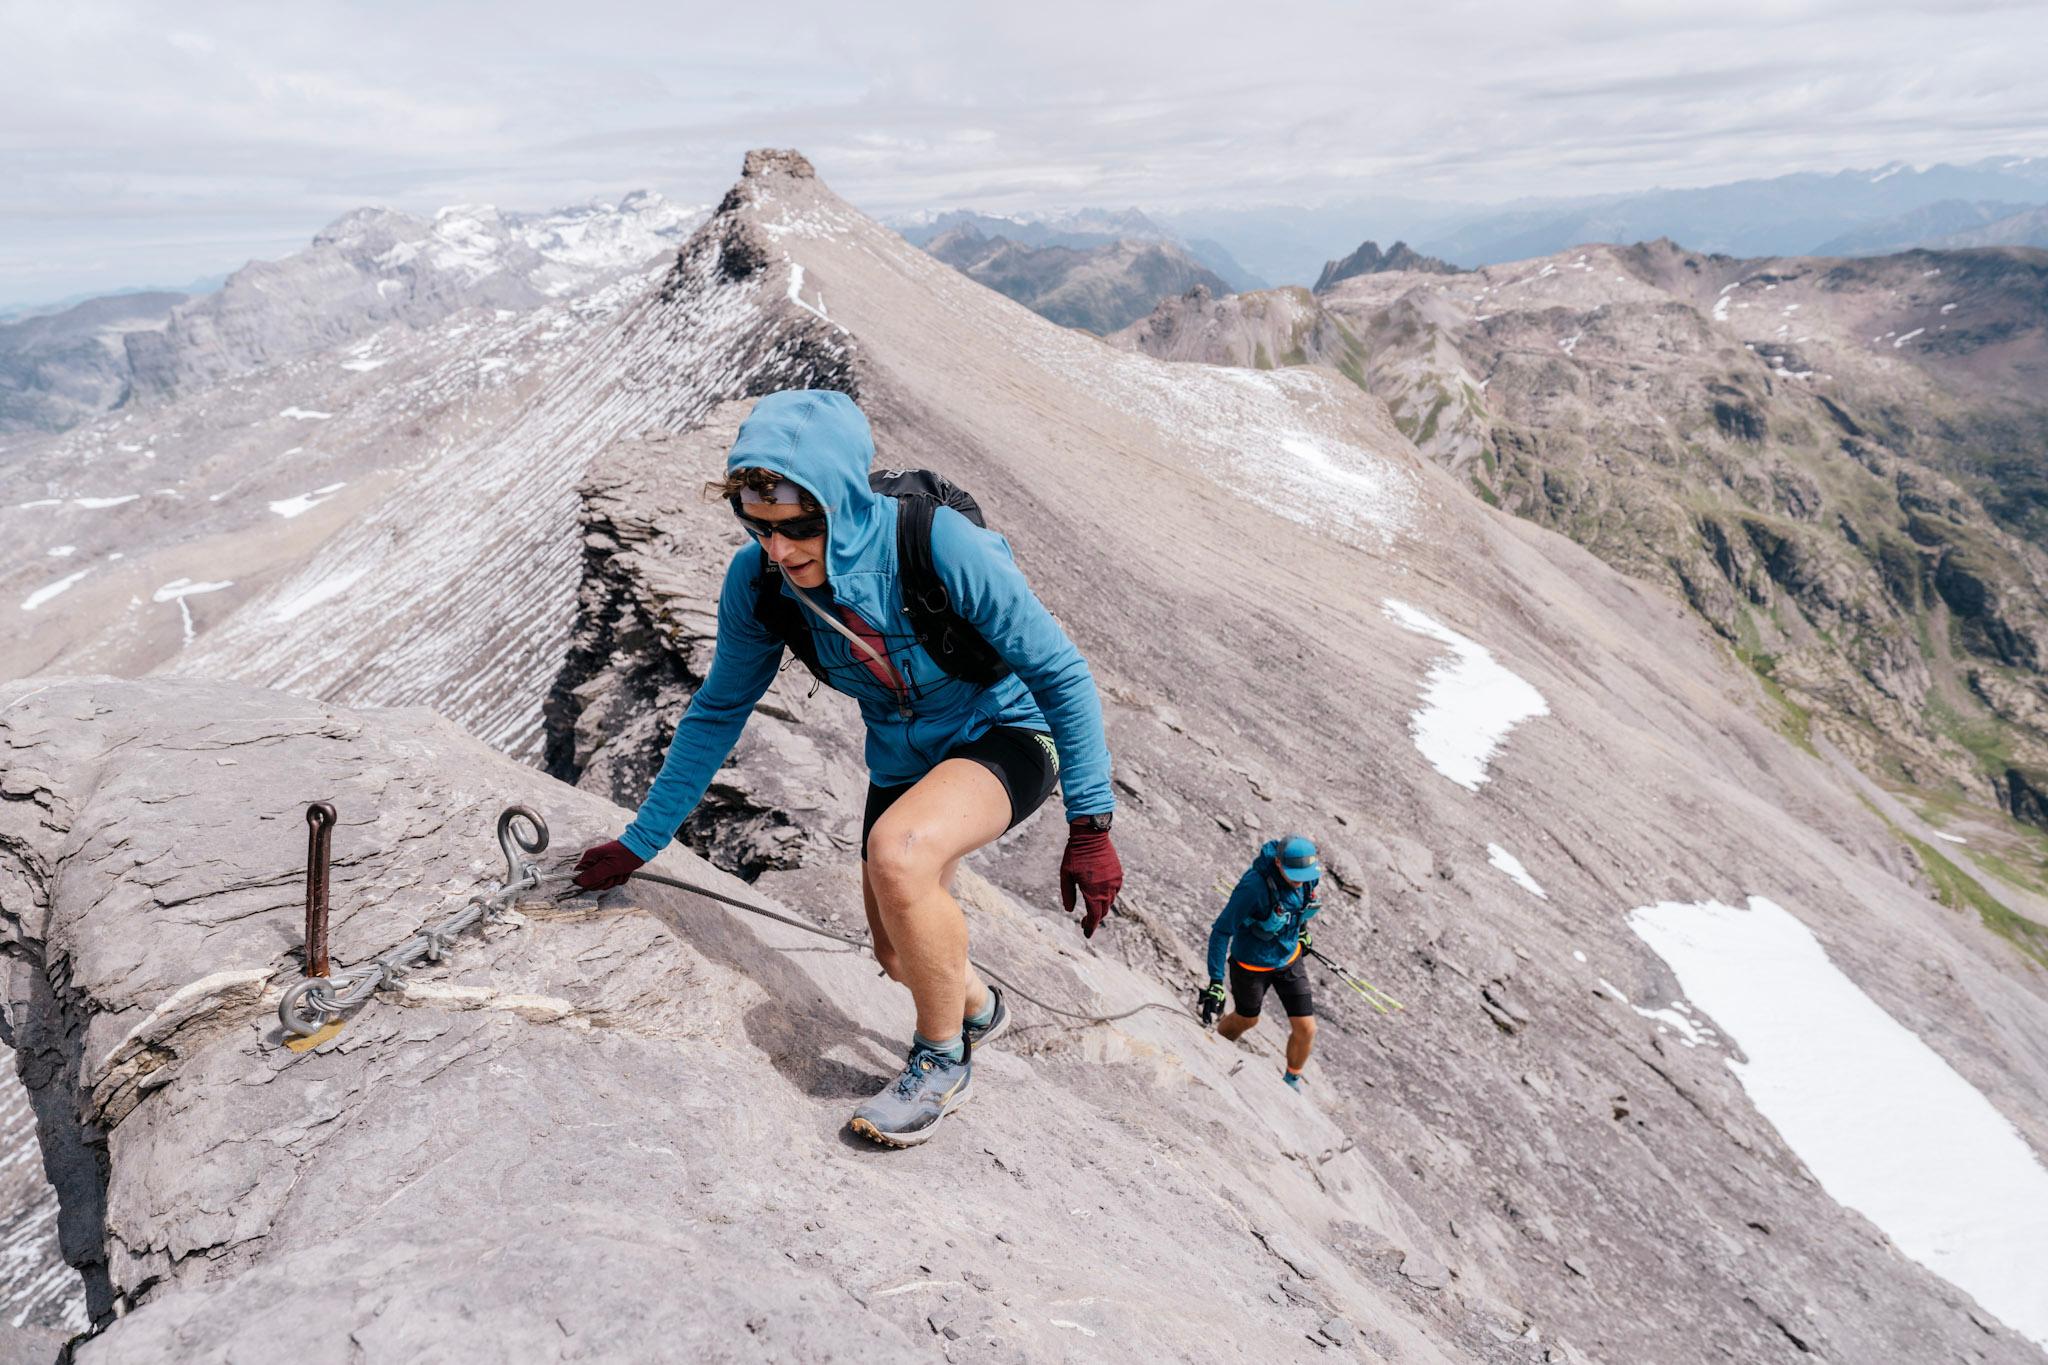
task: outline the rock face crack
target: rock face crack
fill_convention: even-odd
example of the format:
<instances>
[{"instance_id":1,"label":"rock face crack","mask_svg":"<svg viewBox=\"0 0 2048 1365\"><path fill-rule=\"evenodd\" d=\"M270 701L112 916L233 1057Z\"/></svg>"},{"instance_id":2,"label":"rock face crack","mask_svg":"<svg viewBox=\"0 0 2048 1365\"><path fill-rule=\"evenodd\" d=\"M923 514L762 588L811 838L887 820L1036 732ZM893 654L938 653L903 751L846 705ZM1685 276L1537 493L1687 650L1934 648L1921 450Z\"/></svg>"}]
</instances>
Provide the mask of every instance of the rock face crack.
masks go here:
<instances>
[{"instance_id":1,"label":"rock face crack","mask_svg":"<svg viewBox=\"0 0 2048 1365\"><path fill-rule=\"evenodd\" d=\"M90 1116L84 1052L90 1013L82 992L70 988L65 963L46 963L42 943L19 936L19 925L10 925L4 947L9 967L9 1008L0 1015L0 1040L15 1050L14 1063L31 1099L44 1169L59 1198L58 1244L65 1261L77 1270L84 1286L86 1312L95 1324L105 1321L113 1311L114 1295L106 1259L106 1205L109 1171L105 1132ZM14 870L11 857L0 851L0 872Z\"/></svg>"}]
</instances>

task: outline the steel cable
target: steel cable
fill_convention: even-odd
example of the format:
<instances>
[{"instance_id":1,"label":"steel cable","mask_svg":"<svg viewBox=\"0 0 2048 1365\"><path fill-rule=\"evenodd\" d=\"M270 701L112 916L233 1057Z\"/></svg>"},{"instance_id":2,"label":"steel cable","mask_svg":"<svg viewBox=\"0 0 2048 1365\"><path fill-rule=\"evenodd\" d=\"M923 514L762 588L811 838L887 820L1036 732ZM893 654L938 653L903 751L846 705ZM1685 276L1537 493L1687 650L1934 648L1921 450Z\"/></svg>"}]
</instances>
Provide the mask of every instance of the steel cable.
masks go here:
<instances>
[{"instance_id":1,"label":"steel cable","mask_svg":"<svg viewBox=\"0 0 2048 1365\"><path fill-rule=\"evenodd\" d=\"M631 874L632 879L665 885L820 936L865 949L871 945L865 936L858 937L819 927L705 887L662 874L639 871ZM1050 1004L1026 991L1012 980L970 957L969 963L985 977L1021 999L1051 1014L1090 1025L1114 1023L1148 1010L1158 1010L1180 1017L1190 1017L1185 1010L1160 1002L1146 1002L1118 1013L1102 1015L1084 1014Z\"/></svg>"}]
</instances>

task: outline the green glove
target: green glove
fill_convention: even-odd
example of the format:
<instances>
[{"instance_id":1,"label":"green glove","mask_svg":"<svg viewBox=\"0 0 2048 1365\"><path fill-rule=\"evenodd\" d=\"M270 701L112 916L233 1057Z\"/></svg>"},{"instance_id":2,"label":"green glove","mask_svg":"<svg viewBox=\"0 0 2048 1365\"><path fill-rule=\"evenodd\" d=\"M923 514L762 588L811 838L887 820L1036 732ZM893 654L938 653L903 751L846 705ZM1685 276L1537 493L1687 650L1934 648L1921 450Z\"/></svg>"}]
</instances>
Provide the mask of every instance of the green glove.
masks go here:
<instances>
[{"instance_id":1,"label":"green glove","mask_svg":"<svg viewBox=\"0 0 2048 1365\"><path fill-rule=\"evenodd\" d=\"M1205 1027L1211 1024L1224 1010L1226 998L1223 983L1212 980L1206 988L1198 993L1198 1005L1202 1022Z\"/></svg>"},{"instance_id":2,"label":"green glove","mask_svg":"<svg viewBox=\"0 0 2048 1365\"><path fill-rule=\"evenodd\" d=\"M1300 951L1304 954L1308 953L1312 946L1312 933L1305 925L1299 936L1299 943Z\"/></svg>"}]
</instances>

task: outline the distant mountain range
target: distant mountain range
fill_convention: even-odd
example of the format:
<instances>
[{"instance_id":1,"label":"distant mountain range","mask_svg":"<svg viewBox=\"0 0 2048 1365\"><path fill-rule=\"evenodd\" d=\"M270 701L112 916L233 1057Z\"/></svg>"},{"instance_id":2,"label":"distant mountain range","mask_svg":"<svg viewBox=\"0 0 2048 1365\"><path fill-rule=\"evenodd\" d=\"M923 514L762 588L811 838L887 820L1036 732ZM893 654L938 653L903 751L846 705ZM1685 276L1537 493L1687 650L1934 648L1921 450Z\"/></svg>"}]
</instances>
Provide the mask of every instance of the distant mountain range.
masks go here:
<instances>
[{"instance_id":1,"label":"distant mountain range","mask_svg":"<svg viewBox=\"0 0 2048 1365\"><path fill-rule=\"evenodd\" d=\"M1994 246L2026 246L2048 248L2048 205L2022 211L1976 228L1954 232L1929 245L1951 248Z\"/></svg>"},{"instance_id":2,"label":"distant mountain range","mask_svg":"<svg viewBox=\"0 0 2048 1365\"><path fill-rule=\"evenodd\" d=\"M86 300L63 310L0 325L0 432L59 431L136 399L155 400L374 333L394 322L417 330L471 307L515 314L591 290L674 249L703 214L639 190L615 203L593 202L541 213L505 212L486 204L443 208L430 220L383 208L358 208L326 227L305 249L275 261L253 261L198 298L179 292L122 293Z\"/></svg>"},{"instance_id":3,"label":"distant mountain range","mask_svg":"<svg viewBox=\"0 0 2048 1365\"><path fill-rule=\"evenodd\" d=\"M1995 157L1960 166L1944 164L1918 169L1896 162L1873 168L1759 178L1700 188L1478 205L1378 196L1353 198L1317 206L1214 206L1149 215L1184 240L1203 239L1221 244L1247 271L1277 283L1310 284L1334 253L1363 238L1406 240L1416 251L1470 267L1550 255L1573 246L1599 242L1623 244L1669 238L1693 250L1742 256L1879 254L1923 246L1963 246L1951 234L1993 230L1993 224L2048 203L2048 157ZM1997 245L2024 241L2024 224L2012 223Z\"/></svg>"},{"instance_id":4,"label":"distant mountain range","mask_svg":"<svg viewBox=\"0 0 2048 1365\"><path fill-rule=\"evenodd\" d=\"M2048 160L2006 159L1963 167L1936 165L1920 171L1897 162L1871 170L1847 170L1830 175L1800 174L1686 190L1663 190L1602 201L1518 210L1480 218L1436 235L1417 235L1418 248L1462 263L1485 264L1543 256L1586 243L1626 244L1668 238L1696 251L1742 256L1842 254L1836 242L1876 223L1897 223L1938 204L2029 206L2048 203ZM1896 233L1867 247L1873 253L1923 245L1923 239L1899 240ZM1929 215L1932 236L1944 235L1964 225L1945 215Z\"/></svg>"},{"instance_id":5,"label":"distant mountain range","mask_svg":"<svg viewBox=\"0 0 2048 1365\"><path fill-rule=\"evenodd\" d=\"M1062 325L1106 335L1145 317L1160 300L1202 287L1217 293L1232 292L1223 279L1171 240L1112 238L1096 246L1024 245L1003 236L989 237L975 223L961 223L925 244L926 251L976 280Z\"/></svg>"},{"instance_id":6,"label":"distant mountain range","mask_svg":"<svg viewBox=\"0 0 2048 1365\"><path fill-rule=\"evenodd\" d=\"M1199 236L1189 237L1169 229L1134 207L1119 211L1084 209L1052 215L1021 214L1005 217L961 209L915 215L890 223L911 244L928 248L941 236L965 229L1030 248L1061 247L1087 251L1122 241L1171 242L1221 280L1227 291L1236 292L1267 287L1267 281L1242 266L1220 242Z\"/></svg>"},{"instance_id":7,"label":"distant mountain range","mask_svg":"<svg viewBox=\"0 0 2048 1365\"><path fill-rule=\"evenodd\" d=\"M123 287L109 291L75 293L58 299L0 305L0 326L65 312L81 304L104 299L143 294L168 294L187 296L209 293L221 287L228 277L225 273L195 278L180 285L156 284Z\"/></svg>"},{"instance_id":8,"label":"distant mountain range","mask_svg":"<svg viewBox=\"0 0 2048 1365\"><path fill-rule=\"evenodd\" d=\"M187 300L184 292L132 291L84 300L57 311L38 314L0 325L0 433L28 430L61 430L120 405L129 391L129 374L124 338L128 333L163 328L174 308Z\"/></svg>"}]
</instances>

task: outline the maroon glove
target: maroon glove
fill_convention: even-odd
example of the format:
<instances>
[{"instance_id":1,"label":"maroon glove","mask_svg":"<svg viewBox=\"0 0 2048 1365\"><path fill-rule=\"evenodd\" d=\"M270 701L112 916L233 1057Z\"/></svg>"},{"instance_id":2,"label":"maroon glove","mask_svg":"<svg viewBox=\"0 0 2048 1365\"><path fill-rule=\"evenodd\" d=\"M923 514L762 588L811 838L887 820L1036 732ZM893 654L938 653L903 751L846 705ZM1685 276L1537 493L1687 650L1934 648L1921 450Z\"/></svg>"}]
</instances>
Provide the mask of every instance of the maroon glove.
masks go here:
<instances>
[{"instance_id":1,"label":"maroon glove","mask_svg":"<svg viewBox=\"0 0 2048 1365\"><path fill-rule=\"evenodd\" d=\"M1108 832L1095 830L1080 824L1070 824L1070 838L1059 869L1063 907L1071 914L1074 908L1077 887L1085 903L1085 912L1082 923L1084 936L1091 937L1110 910L1123 884L1123 869Z\"/></svg>"},{"instance_id":2,"label":"maroon glove","mask_svg":"<svg viewBox=\"0 0 2048 1365\"><path fill-rule=\"evenodd\" d=\"M574 883L585 890L604 891L624 884L632 873L644 865L644 861L616 839L583 850L577 862Z\"/></svg>"}]
</instances>

